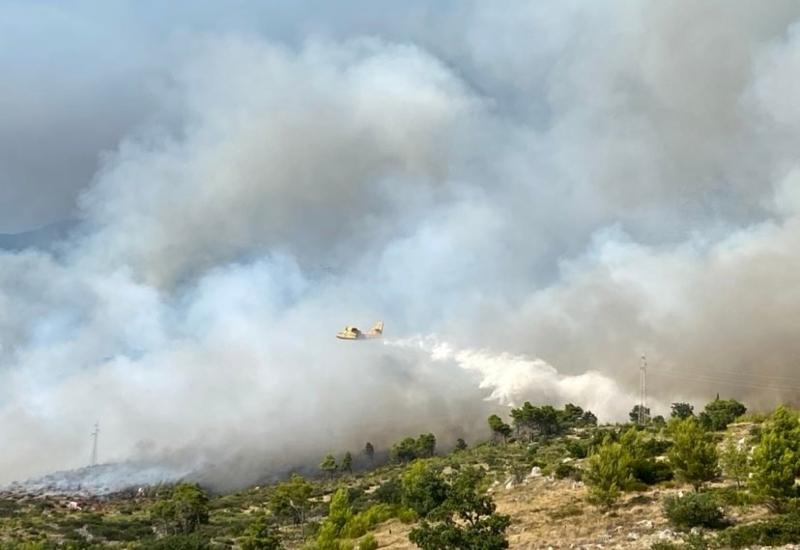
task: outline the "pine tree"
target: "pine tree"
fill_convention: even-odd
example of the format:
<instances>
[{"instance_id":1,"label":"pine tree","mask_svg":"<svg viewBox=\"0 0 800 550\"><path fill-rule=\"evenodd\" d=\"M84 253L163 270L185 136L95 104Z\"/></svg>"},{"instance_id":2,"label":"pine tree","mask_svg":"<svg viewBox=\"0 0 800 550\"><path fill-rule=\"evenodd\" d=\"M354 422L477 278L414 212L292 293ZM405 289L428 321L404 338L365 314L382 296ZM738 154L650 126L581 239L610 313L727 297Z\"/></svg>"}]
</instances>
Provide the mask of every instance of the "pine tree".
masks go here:
<instances>
[{"instance_id":1,"label":"pine tree","mask_svg":"<svg viewBox=\"0 0 800 550\"><path fill-rule=\"evenodd\" d=\"M341 462L340 467L340 471L345 472L352 473L352 456L350 452L346 452Z\"/></svg>"},{"instance_id":2,"label":"pine tree","mask_svg":"<svg viewBox=\"0 0 800 550\"><path fill-rule=\"evenodd\" d=\"M753 450L751 487L754 493L765 498L773 510L782 510L787 500L798 495L794 480L800 471L800 429L796 415L781 405L772 415L762 428L759 444Z\"/></svg>"},{"instance_id":3,"label":"pine tree","mask_svg":"<svg viewBox=\"0 0 800 550\"><path fill-rule=\"evenodd\" d=\"M419 436L416 441L417 457L426 458L433 457L436 446L436 437L431 433L426 433Z\"/></svg>"},{"instance_id":4,"label":"pine tree","mask_svg":"<svg viewBox=\"0 0 800 550\"><path fill-rule=\"evenodd\" d=\"M686 419L675 421L671 427L673 438L673 445L669 452L670 462L678 478L692 484L696 492L700 489L703 484L716 478L718 474L718 456L715 444L710 434L703 429L693 416Z\"/></svg>"},{"instance_id":5,"label":"pine tree","mask_svg":"<svg viewBox=\"0 0 800 550\"><path fill-rule=\"evenodd\" d=\"M746 446L742 443L738 443L731 439L729 439L723 449L720 459L720 463L725 474L735 480L737 485L737 489L741 488L741 482L747 478L749 471L749 459Z\"/></svg>"},{"instance_id":6,"label":"pine tree","mask_svg":"<svg viewBox=\"0 0 800 550\"><path fill-rule=\"evenodd\" d=\"M504 443L510 435L512 430L510 426L502 421L502 419L497 415L493 414L488 418L488 422L489 426L493 433L493 436L502 436Z\"/></svg>"},{"instance_id":7,"label":"pine tree","mask_svg":"<svg viewBox=\"0 0 800 550\"><path fill-rule=\"evenodd\" d=\"M682 402L671 403L671 417L674 418L683 419L688 418L694 415L694 408L691 404Z\"/></svg>"},{"instance_id":8,"label":"pine tree","mask_svg":"<svg viewBox=\"0 0 800 550\"><path fill-rule=\"evenodd\" d=\"M607 436L604 441L589 458L586 481L590 488L589 501L608 509L619 497L620 493L628 487L632 481L632 458L629 452L622 444L613 442Z\"/></svg>"},{"instance_id":9,"label":"pine tree","mask_svg":"<svg viewBox=\"0 0 800 550\"><path fill-rule=\"evenodd\" d=\"M270 510L274 516L280 519L289 520L298 525L305 525L306 514L310 507L309 500L313 492L313 486L301 476L297 474L293 474L289 480L278 484L274 489L271 495L269 505Z\"/></svg>"},{"instance_id":10,"label":"pine tree","mask_svg":"<svg viewBox=\"0 0 800 550\"><path fill-rule=\"evenodd\" d=\"M279 535L279 531L270 524L266 517L260 516L252 523L248 527L243 534L243 536L239 543L242 550L281 550L284 548Z\"/></svg>"},{"instance_id":11,"label":"pine tree","mask_svg":"<svg viewBox=\"0 0 800 550\"><path fill-rule=\"evenodd\" d=\"M364 453L370 461L374 461L375 450L373 445L371 442L367 442L364 449Z\"/></svg>"},{"instance_id":12,"label":"pine tree","mask_svg":"<svg viewBox=\"0 0 800 550\"><path fill-rule=\"evenodd\" d=\"M328 515L320 527L316 540L316 548L319 550L339 550L342 548L339 539L343 534L346 525L353 518L353 512L349 502L348 493L346 489L340 488L333 495L330 502Z\"/></svg>"},{"instance_id":13,"label":"pine tree","mask_svg":"<svg viewBox=\"0 0 800 550\"><path fill-rule=\"evenodd\" d=\"M337 469L337 464L335 459L332 454L328 454L319 465L320 469L329 474L332 479Z\"/></svg>"}]
</instances>

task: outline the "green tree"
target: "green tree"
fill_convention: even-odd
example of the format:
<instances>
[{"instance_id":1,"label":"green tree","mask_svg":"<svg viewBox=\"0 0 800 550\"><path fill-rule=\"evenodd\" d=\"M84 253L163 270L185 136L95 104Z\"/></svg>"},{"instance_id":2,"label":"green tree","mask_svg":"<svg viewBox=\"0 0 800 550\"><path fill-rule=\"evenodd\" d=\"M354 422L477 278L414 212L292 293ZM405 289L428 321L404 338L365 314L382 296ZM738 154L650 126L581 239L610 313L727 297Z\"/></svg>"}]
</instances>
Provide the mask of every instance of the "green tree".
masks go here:
<instances>
[{"instance_id":1,"label":"green tree","mask_svg":"<svg viewBox=\"0 0 800 550\"><path fill-rule=\"evenodd\" d=\"M295 524L303 525L305 523L306 515L310 507L309 500L313 493L313 486L300 475L293 474L288 481L278 484L271 493L269 503L269 507L273 514L278 518L290 521Z\"/></svg>"},{"instance_id":2,"label":"green tree","mask_svg":"<svg viewBox=\"0 0 800 550\"><path fill-rule=\"evenodd\" d=\"M629 451L620 443L615 443L607 435L604 441L589 458L587 471L584 479L590 488L588 501L608 509L619 497L620 493L630 485L633 479L632 474L632 457Z\"/></svg>"},{"instance_id":3,"label":"green tree","mask_svg":"<svg viewBox=\"0 0 800 550\"><path fill-rule=\"evenodd\" d=\"M558 434L562 431L562 425L560 421L560 416L558 412L555 408L549 405L544 405L534 409L532 419L534 428L541 434L546 436Z\"/></svg>"},{"instance_id":4,"label":"green tree","mask_svg":"<svg viewBox=\"0 0 800 550\"><path fill-rule=\"evenodd\" d=\"M333 478L338 468L336 461L333 455L329 454L324 457L322 462L320 463L319 468L330 476L331 480Z\"/></svg>"},{"instance_id":5,"label":"green tree","mask_svg":"<svg viewBox=\"0 0 800 550\"><path fill-rule=\"evenodd\" d=\"M371 442L367 442L364 449L364 453L370 461L371 463L374 459L375 451L373 444Z\"/></svg>"},{"instance_id":6,"label":"green tree","mask_svg":"<svg viewBox=\"0 0 800 550\"><path fill-rule=\"evenodd\" d=\"M348 450L345 454L341 462L340 469L343 473L344 472L352 473L352 455Z\"/></svg>"},{"instance_id":7,"label":"green tree","mask_svg":"<svg viewBox=\"0 0 800 550\"><path fill-rule=\"evenodd\" d=\"M747 448L743 443L736 443L733 439L729 439L726 443L720 456L720 464L724 473L731 478L735 480L737 488L741 488L741 482L747 478L749 471L749 460Z\"/></svg>"},{"instance_id":8,"label":"green tree","mask_svg":"<svg viewBox=\"0 0 800 550\"><path fill-rule=\"evenodd\" d=\"M671 431L673 439L673 444L669 452L669 460L678 478L693 485L695 491L699 491L703 484L716 478L718 474L718 456L716 446L711 435L705 431L694 416L686 419L676 421L672 424Z\"/></svg>"},{"instance_id":9,"label":"green tree","mask_svg":"<svg viewBox=\"0 0 800 550\"><path fill-rule=\"evenodd\" d=\"M540 407L531 405L531 403L526 401L521 408L511 409L511 415L517 434L526 434L531 440L534 435L547 436L554 435L562 432L566 425L563 421L565 412L558 411L548 404Z\"/></svg>"},{"instance_id":10,"label":"green tree","mask_svg":"<svg viewBox=\"0 0 800 550\"><path fill-rule=\"evenodd\" d=\"M328 515L321 526L316 538L317 550L340 550L341 546L338 539L343 535L346 526L353 516L353 512L349 502L348 491L344 488L340 488L333 495L330 502Z\"/></svg>"},{"instance_id":11,"label":"green tree","mask_svg":"<svg viewBox=\"0 0 800 550\"><path fill-rule=\"evenodd\" d=\"M559 423L567 427L573 427L581 424L584 413L582 408L571 403L567 403L564 407L563 411L557 411L559 419Z\"/></svg>"},{"instance_id":12,"label":"green tree","mask_svg":"<svg viewBox=\"0 0 800 550\"><path fill-rule=\"evenodd\" d=\"M465 450L469 447L463 438L458 438L455 447L455 451L461 451Z\"/></svg>"},{"instance_id":13,"label":"green tree","mask_svg":"<svg viewBox=\"0 0 800 550\"><path fill-rule=\"evenodd\" d=\"M392 446L390 450L390 456L396 461L406 463L417 458L417 441L411 437L407 437Z\"/></svg>"},{"instance_id":14,"label":"green tree","mask_svg":"<svg viewBox=\"0 0 800 550\"><path fill-rule=\"evenodd\" d=\"M743 404L733 399L727 400L721 400L718 396L715 400L709 403L705 406L704 411L700 413L698 417L701 423L706 429L716 431L721 431L726 429L728 424L732 423L734 420L745 413L747 409Z\"/></svg>"},{"instance_id":15,"label":"green tree","mask_svg":"<svg viewBox=\"0 0 800 550\"><path fill-rule=\"evenodd\" d=\"M427 461L420 460L415 462L408 467L401 480L402 494L402 500L403 504L414 510L420 517L424 517L435 512L444 502L447 497L447 487L443 479L432 465Z\"/></svg>"},{"instance_id":16,"label":"green tree","mask_svg":"<svg viewBox=\"0 0 800 550\"><path fill-rule=\"evenodd\" d=\"M581 421L582 426L597 426L597 418L592 412L587 410L582 416Z\"/></svg>"},{"instance_id":17,"label":"green tree","mask_svg":"<svg viewBox=\"0 0 800 550\"><path fill-rule=\"evenodd\" d=\"M264 515L257 518L248 526L239 542L239 544L242 550L282 550L284 547L277 531L270 523Z\"/></svg>"},{"instance_id":18,"label":"green tree","mask_svg":"<svg viewBox=\"0 0 800 550\"><path fill-rule=\"evenodd\" d=\"M694 415L694 408L691 404L682 402L671 403L671 418L683 419L688 418Z\"/></svg>"},{"instance_id":19,"label":"green tree","mask_svg":"<svg viewBox=\"0 0 800 550\"><path fill-rule=\"evenodd\" d=\"M759 442L753 451L751 486L754 493L765 498L772 509L781 511L789 499L797 497L798 492L795 481L800 469L800 429L796 415L786 407L780 406L773 413L768 421L763 424L761 431Z\"/></svg>"},{"instance_id":20,"label":"green tree","mask_svg":"<svg viewBox=\"0 0 800 550\"><path fill-rule=\"evenodd\" d=\"M429 458L434 455L436 444L436 437L431 433L426 433L419 436L416 442L417 453L417 457L424 458Z\"/></svg>"},{"instance_id":21,"label":"green tree","mask_svg":"<svg viewBox=\"0 0 800 550\"><path fill-rule=\"evenodd\" d=\"M630 466L633 477L637 480L649 485L653 485L659 482L673 478L673 472L667 464L655 460L655 456L661 451L663 442L652 438L646 439L643 432L631 426L620 434L619 442L628 453L631 459Z\"/></svg>"},{"instance_id":22,"label":"green tree","mask_svg":"<svg viewBox=\"0 0 800 550\"><path fill-rule=\"evenodd\" d=\"M493 433L493 437L502 437L503 441L507 441L507 439L511 434L511 427L507 424L497 415L493 413L488 419L488 424Z\"/></svg>"},{"instance_id":23,"label":"green tree","mask_svg":"<svg viewBox=\"0 0 800 550\"><path fill-rule=\"evenodd\" d=\"M510 516L495 514L496 507L492 500L478 489L484 473L481 469L465 468L458 472L447 486L448 495L441 507L441 513L438 521L434 522L424 519L409 535L409 540L424 550L496 550L508 548L505 532L510 522Z\"/></svg>"},{"instance_id":24,"label":"green tree","mask_svg":"<svg viewBox=\"0 0 800 550\"><path fill-rule=\"evenodd\" d=\"M194 532L200 525L208 523L208 496L198 485L184 482L176 484L168 498L160 500L153 505L150 511L150 515L158 530L165 534L188 534Z\"/></svg>"}]
</instances>

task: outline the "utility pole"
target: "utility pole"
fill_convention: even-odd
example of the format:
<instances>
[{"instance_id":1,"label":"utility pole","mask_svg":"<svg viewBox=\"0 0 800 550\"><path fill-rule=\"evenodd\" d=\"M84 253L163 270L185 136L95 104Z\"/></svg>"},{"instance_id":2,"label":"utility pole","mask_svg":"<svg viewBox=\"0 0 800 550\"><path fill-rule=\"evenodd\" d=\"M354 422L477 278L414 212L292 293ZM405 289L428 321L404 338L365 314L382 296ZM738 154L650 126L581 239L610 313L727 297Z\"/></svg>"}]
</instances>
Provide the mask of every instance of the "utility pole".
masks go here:
<instances>
[{"instance_id":1,"label":"utility pole","mask_svg":"<svg viewBox=\"0 0 800 550\"><path fill-rule=\"evenodd\" d=\"M643 425L647 422L646 405L647 400L646 381L647 361L645 355L641 355L640 376L640 398L637 421L639 425Z\"/></svg>"},{"instance_id":2,"label":"utility pole","mask_svg":"<svg viewBox=\"0 0 800 550\"><path fill-rule=\"evenodd\" d=\"M91 466L95 466L97 463L97 456L99 429L99 422L96 422L94 426L94 430L91 434L93 438L93 444L91 458Z\"/></svg>"}]
</instances>

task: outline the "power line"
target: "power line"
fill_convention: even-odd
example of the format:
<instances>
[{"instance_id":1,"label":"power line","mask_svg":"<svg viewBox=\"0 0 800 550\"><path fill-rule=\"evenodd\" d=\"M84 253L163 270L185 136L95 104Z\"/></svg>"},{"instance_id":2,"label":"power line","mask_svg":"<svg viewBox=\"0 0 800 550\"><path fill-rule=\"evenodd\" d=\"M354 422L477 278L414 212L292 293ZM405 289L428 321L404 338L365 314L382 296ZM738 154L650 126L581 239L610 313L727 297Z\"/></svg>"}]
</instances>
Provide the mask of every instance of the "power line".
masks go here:
<instances>
[{"instance_id":1,"label":"power line","mask_svg":"<svg viewBox=\"0 0 800 550\"><path fill-rule=\"evenodd\" d=\"M743 388L769 390L778 392L785 391L796 391L800 392L800 386L792 386L783 384L779 386L771 386L748 381L738 380L726 380L721 378L699 374L689 375L674 372L662 371L658 371L654 374L658 376L663 376L680 379L688 381L702 382L727 385Z\"/></svg>"},{"instance_id":2,"label":"power line","mask_svg":"<svg viewBox=\"0 0 800 550\"><path fill-rule=\"evenodd\" d=\"M739 378L749 382L758 382L765 379L772 380L781 383L784 381L792 382L800 385L800 377L785 376L779 375L765 375L761 373L740 372L718 369L703 369L702 371L677 368L671 368L670 371L677 373L685 373L689 375L718 376L729 378Z\"/></svg>"}]
</instances>

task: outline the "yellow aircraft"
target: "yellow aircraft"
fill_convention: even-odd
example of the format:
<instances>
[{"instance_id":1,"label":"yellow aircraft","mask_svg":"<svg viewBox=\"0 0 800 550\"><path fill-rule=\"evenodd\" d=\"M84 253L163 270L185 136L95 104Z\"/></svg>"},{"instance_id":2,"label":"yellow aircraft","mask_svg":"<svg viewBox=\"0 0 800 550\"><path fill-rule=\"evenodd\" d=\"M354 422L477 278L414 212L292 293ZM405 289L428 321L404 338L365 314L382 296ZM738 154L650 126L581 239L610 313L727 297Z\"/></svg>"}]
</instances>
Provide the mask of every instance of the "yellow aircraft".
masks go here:
<instances>
[{"instance_id":1,"label":"yellow aircraft","mask_svg":"<svg viewBox=\"0 0 800 550\"><path fill-rule=\"evenodd\" d=\"M336 334L336 337L340 339L347 340L374 339L383 337L382 336L384 325L382 321L378 321L368 332L363 332L357 328L352 326L347 326L341 331Z\"/></svg>"}]
</instances>

